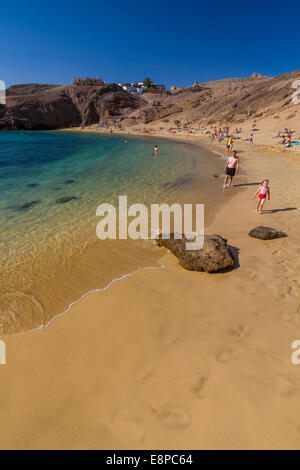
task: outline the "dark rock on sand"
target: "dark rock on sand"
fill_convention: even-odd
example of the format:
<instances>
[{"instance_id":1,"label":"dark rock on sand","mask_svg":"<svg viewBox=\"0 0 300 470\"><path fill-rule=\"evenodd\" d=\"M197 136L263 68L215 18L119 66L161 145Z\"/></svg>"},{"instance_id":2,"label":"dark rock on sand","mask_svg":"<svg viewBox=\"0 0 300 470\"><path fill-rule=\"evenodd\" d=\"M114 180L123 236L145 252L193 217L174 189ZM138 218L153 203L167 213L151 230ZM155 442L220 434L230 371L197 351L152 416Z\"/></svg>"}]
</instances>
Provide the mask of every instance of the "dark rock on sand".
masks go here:
<instances>
[{"instance_id":1,"label":"dark rock on sand","mask_svg":"<svg viewBox=\"0 0 300 470\"><path fill-rule=\"evenodd\" d=\"M63 197L62 197L56 200L56 201L57 204L61 204L66 203L72 200L76 200L78 198L75 196L65 196Z\"/></svg>"},{"instance_id":2,"label":"dark rock on sand","mask_svg":"<svg viewBox=\"0 0 300 470\"><path fill-rule=\"evenodd\" d=\"M213 176L214 178L218 178L220 176L218 174L214 174Z\"/></svg>"},{"instance_id":3,"label":"dark rock on sand","mask_svg":"<svg viewBox=\"0 0 300 470\"><path fill-rule=\"evenodd\" d=\"M26 210L33 207L41 202L39 200L35 200L35 201L28 202L23 204L18 210Z\"/></svg>"},{"instance_id":4,"label":"dark rock on sand","mask_svg":"<svg viewBox=\"0 0 300 470\"><path fill-rule=\"evenodd\" d=\"M278 238L287 237L287 234L270 227L260 226L253 228L249 233L249 236L260 239L265 240L270 240Z\"/></svg>"},{"instance_id":5,"label":"dark rock on sand","mask_svg":"<svg viewBox=\"0 0 300 470\"><path fill-rule=\"evenodd\" d=\"M204 271L210 273L227 270L234 267L234 258L227 244L227 240L218 235L208 235L204 237L204 245L202 249L198 250L186 250L185 244L188 240L184 237L181 239L174 239L174 234L171 234L171 239L163 239L161 236L157 241L158 246L162 246L167 248L179 259L179 263L184 269L198 271Z\"/></svg>"},{"instance_id":6,"label":"dark rock on sand","mask_svg":"<svg viewBox=\"0 0 300 470\"><path fill-rule=\"evenodd\" d=\"M71 179L69 180L67 180L63 183L66 184L71 184L75 183L75 181Z\"/></svg>"}]
</instances>

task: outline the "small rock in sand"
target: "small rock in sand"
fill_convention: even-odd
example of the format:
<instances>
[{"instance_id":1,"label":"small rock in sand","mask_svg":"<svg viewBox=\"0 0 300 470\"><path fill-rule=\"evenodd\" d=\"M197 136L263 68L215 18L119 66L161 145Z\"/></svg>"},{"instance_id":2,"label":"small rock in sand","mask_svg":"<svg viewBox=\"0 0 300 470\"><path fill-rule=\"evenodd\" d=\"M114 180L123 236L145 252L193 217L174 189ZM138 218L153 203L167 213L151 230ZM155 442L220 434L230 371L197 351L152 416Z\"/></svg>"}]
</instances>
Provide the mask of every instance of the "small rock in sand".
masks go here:
<instances>
[{"instance_id":1,"label":"small rock in sand","mask_svg":"<svg viewBox=\"0 0 300 470\"><path fill-rule=\"evenodd\" d=\"M256 238L264 240L270 240L278 238L287 237L287 234L270 227L260 226L253 228L249 233L249 236L255 238Z\"/></svg>"}]
</instances>

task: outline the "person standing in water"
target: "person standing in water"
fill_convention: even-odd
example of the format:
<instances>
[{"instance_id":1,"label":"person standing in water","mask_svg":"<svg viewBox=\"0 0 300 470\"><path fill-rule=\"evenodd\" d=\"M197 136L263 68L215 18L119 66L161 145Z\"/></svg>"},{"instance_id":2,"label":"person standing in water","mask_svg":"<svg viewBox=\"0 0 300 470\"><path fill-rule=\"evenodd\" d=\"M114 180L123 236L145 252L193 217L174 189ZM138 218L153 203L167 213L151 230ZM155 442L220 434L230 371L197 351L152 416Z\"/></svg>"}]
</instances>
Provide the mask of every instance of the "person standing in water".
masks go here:
<instances>
[{"instance_id":1,"label":"person standing in water","mask_svg":"<svg viewBox=\"0 0 300 470\"><path fill-rule=\"evenodd\" d=\"M226 188L224 187L232 186L232 181L234 176L238 173L239 167L239 158L236 151L233 151L231 156L229 157L225 166L225 179L223 187ZM228 178L230 181L229 186L228 183Z\"/></svg>"},{"instance_id":2,"label":"person standing in water","mask_svg":"<svg viewBox=\"0 0 300 470\"><path fill-rule=\"evenodd\" d=\"M153 155L158 155L158 145L155 145L153 153Z\"/></svg>"}]
</instances>

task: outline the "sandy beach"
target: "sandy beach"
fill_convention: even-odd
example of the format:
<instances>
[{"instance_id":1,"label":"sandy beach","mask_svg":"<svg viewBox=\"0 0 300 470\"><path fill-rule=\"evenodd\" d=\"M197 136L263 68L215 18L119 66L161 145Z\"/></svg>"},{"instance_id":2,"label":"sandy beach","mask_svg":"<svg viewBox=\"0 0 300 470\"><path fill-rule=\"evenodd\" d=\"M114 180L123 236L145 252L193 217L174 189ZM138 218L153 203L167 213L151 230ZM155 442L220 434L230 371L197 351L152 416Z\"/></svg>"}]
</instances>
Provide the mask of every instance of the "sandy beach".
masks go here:
<instances>
[{"instance_id":1,"label":"sandy beach","mask_svg":"<svg viewBox=\"0 0 300 470\"><path fill-rule=\"evenodd\" d=\"M220 450L269 451L300 450L300 69L295 52L300 50L299 30L292 24L300 18L300 1L286 1L282 7L267 0L256 2L221 1L188 3L163 1L149 4L138 2L32 2L18 1L1 5L1 24L5 46L1 57L0 104L0 451L79 451L88 462L89 450L99 451L100 464L136 467L202 464L203 450L211 457Z\"/></svg>"},{"instance_id":2,"label":"sandy beach","mask_svg":"<svg viewBox=\"0 0 300 470\"><path fill-rule=\"evenodd\" d=\"M4 338L7 350L7 364L0 366L0 416L1 422L0 449L215 449L280 449L299 448L300 436L300 368L291 362L292 342L299 338L300 318L299 289L300 253L298 204L300 168L298 154L273 151L269 147L238 144L241 162L248 175L248 183L222 210L206 232L222 234L239 253L237 268L228 273L210 274L183 271L173 255L162 250L161 268L143 270L114 284L104 292L91 294L45 329ZM255 202L251 198L262 178L269 178L272 195L271 201L267 201L263 216L254 212ZM287 238L270 241L251 239L247 232L257 225L266 225L287 232ZM223 184L220 177L215 184Z\"/></svg>"},{"instance_id":3,"label":"sandy beach","mask_svg":"<svg viewBox=\"0 0 300 470\"><path fill-rule=\"evenodd\" d=\"M259 149L268 150L273 153L280 152L289 154L293 153L300 154L300 146L293 143L291 147L286 148L280 143L283 139L284 129L292 129L292 139L299 143L300 137L299 119L297 115L299 106L291 103L288 108L284 110L278 109L276 116L263 115L258 118L244 119L242 124L234 123L227 123L230 129L229 134L233 136L234 148L248 147L250 145L248 140L251 135L253 135L254 147ZM167 123L163 120L156 120L155 122L137 127L128 126L124 125L119 128L111 126L104 126L94 125L62 129L62 131L75 132L89 132L99 134L115 134L124 135L126 139L130 135L153 136L164 137L181 141L208 144L210 143L210 135L213 134L215 129L219 129L224 127L224 122L210 124L204 119L197 121L190 122L186 118L186 125L183 121L177 129L174 122ZM225 146L225 140L218 144L216 137L212 145L223 153ZM240 133L236 133L236 128L241 129ZM255 124L255 130L253 130L253 124ZM277 137L279 133L281 137Z\"/></svg>"}]
</instances>

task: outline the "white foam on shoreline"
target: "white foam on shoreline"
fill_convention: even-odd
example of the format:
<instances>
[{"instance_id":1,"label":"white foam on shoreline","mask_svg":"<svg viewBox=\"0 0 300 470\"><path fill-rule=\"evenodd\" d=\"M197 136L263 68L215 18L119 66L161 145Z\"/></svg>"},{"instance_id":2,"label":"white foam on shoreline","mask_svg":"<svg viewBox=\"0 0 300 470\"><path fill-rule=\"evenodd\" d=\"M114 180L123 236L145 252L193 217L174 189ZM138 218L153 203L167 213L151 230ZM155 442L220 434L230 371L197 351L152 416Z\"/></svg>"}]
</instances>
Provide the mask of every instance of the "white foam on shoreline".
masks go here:
<instances>
[{"instance_id":1,"label":"white foam on shoreline","mask_svg":"<svg viewBox=\"0 0 300 470\"><path fill-rule=\"evenodd\" d=\"M220 151L215 150L211 149L211 152L218 155L222 157L223 157L226 161L228 157L223 153Z\"/></svg>"},{"instance_id":2,"label":"white foam on shoreline","mask_svg":"<svg viewBox=\"0 0 300 470\"><path fill-rule=\"evenodd\" d=\"M29 333L36 331L41 330L51 325L53 321L62 316L66 314L71 310L73 306L79 303L83 300L89 295L94 293L103 292L107 291L114 283L121 281L136 274L141 271L146 270L157 270L157 269L161 270L165 269L165 265L160 265L162 266L157 266L141 267L130 273L125 274L120 277L114 279L108 283L106 287L94 289L85 293L78 299L70 303L67 309L61 313L57 314L50 319L48 323L40 325L40 326L32 329L12 334L13 335L5 335L8 336L14 336ZM0 338L1 339L5 337L3 334ZM158 260L158 265L160 262Z\"/></svg>"}]
</instances>

